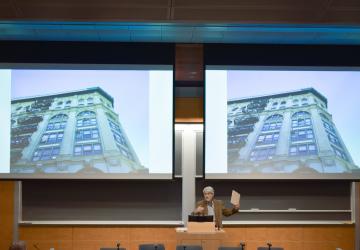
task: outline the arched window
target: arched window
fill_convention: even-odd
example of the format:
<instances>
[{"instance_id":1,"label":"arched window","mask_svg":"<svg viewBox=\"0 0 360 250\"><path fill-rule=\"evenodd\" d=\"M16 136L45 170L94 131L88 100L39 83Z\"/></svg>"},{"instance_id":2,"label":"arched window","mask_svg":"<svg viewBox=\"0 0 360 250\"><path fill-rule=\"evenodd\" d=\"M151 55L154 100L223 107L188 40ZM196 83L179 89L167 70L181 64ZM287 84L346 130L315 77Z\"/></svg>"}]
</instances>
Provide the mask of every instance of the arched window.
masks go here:
<instances>
[{"instance_id":1,"label":"arched window","mask_svg":"<svg viewBox=\"0 0 360 250\"><path fill-rule=\"evenodd\" d=\"M54 116L50 119L51 122L66 121L68 118L69 117L65 114L58 114Z\"/></svg>"},{"instance_id":2,"label":"arched window","mask_svg":"<svg viewBox=\"0 0 360 250\"><path fill-rule=\"evenodd\" d=\"M307 112L303 111L299 111L292 115L292 124L290 140L291 144L290 143L289 154L291 156L295 156L310 155L317 154L317 150L314 133L313 131L311 118L311 114Z\"/></svg>"},{"instance_id":3,"label":"arched window","mask_svg":"<svg viewBox=\"0 0 360 250\"><path fill-rule=\"evenodd\" d=\"M92 111L83 111L77 115L77 127L94 126L97 124L96 115L96 113Z\"/></svg>"},{"instance_id":4,"label":"arched window","mask_svg":"<svg viewBox=\"0 0 360 250\"><path fill-rule=\"evenodd\" d=\"M84 106L84 99L79 99L78 102L79 107L80 106Z\"/></svg>"},{"instance_id":5,"label":"arched window","mask_svg":"<svg viewBox=\"0 0 360 250\"><path fill-rule=\"evenodd\" d=\"M310 113L309 113L305 111L300 111L293 114L292 119L292 126L293 128L298 127L311 126L311 117Z\"/></svg>"},{"instance_id":6,"label":"arched window","mask_svg":"<svg viewBox=\"0 0 360 250\"><path fill-rule=\"evenodd\" d=\"M293 107L295 107L299 106L299 100L297 99L295 99L291 102L293 102Z\"/></svg>"},{"instance_id":7,"label":"arched window","mask_svg":"<svg viewBox=\"0 0 360 250\"><path fill-rule=\"evenodd\" d=\"M308 99L306 98L302 98L301 101L302 102L302 106L308 105Z\"/></svg>"},{"instance_id":8,"label":"arched window","mask_svg":"<svg viewBox=\"0 0 360 250\"><path fill-rule=\"evenodd\" d=\"M250 161L259 161L272 159L272 158L276 151L276 145L279 139L281 126L282 126L283 116L279 114L275 114L268 117L265 121L260 134L257 139L254 149L250 152Z\"/></svg>"},{"instance_id":9,"label":"arched window","mask_svg":"<svg viewBox=\"0 0 360 250\"><path fill-rule=\"evenodd\" d=\"M67 122L68 116L65 114L58 114L54 116L49 120L46 131L55 130L63 130L65 127Z\"/></svg>"},{"instance_id":10,"label":"arched window","mask_svg":"<svg viewBox=\"0 0 360 250\"><path fill-rule=\"evenodd\" d=\"M60 101L56 103L56 107L54 108L58 109L61 109L63 107L63 103L64 102Z\"/></svg>"},{"instance_id":11,"label":"arched window","mask_svg":"<svg viewBox=\"0 0 360 250\"><path fill-rule=\"evenodd\" d=\"M286 108L286 101L283 101L280 103L280 107L278 108L282 109Z\"/></svg>"},{"instance_id":12,"label":"arched window","mask_svg":"<svg viewBox=\"0 0 360 250\"><path fill-rule=\"evenodd\" d=\"M67 108L69 108L71 105L71 100L67 100L69 101L66 101L65 106Z\"/></svg>"},{"instance_id":13,"label":"arched window","mask_svg":"<svg viewBox=\"0 0 360 250\"><path fill-rule=\"evenodd\" d=\"M65 129L68 118L67 114L57 114L52 117L47 124L47 128L45 132L42 136L39 143L40 147L37 148L34 153L32 159L33 161L54 160L56 159L60 152L60 145L63 139L64 133L64 129Z\"/></svg>"},{"instance_id":14,"label":"arched window","mask_svg":"<svg viewBox=\"0 0 360 250\"><path fill-rule=\"evenodd\" d=\"M93 97L89 97L88 99L87 97L87 104L90 105L94 104L94 101Z\"/></svg>"},{"instance_id":15,"label":"arched window","mask_svg":"<svg viewBox=\"0 0 360 250\"><path fill-rule=\"evenodd\" d=\"M281 128L282 124L283 116L278 114L273 114L275 115L272 115L266 119L263 126L262 131L277 130L279 130Z\"/></svg>"},{"instance_id":16,"label":"arched window","mask_svg":"<svg viewBox=\"0 0 360 250\"><path fill-rule=\"evenodd\" d=\"M278 102L274 102L273 104L272 102L272 107L271 108L272 110L277 109Z\"/></svg>"},{"instance_id":17,"label":"arched window","mask_svg":"<svg viewBox=\"0 0 360 250\"><path fill-rule=\"evenodd\" d=\"M77 116L77 126L75 136L74 155L77 156L87 155L102 154L102 146L101 146L99 130L97 127L96 113L92 111L81 111Z\"/></svg>"}]
</instances>

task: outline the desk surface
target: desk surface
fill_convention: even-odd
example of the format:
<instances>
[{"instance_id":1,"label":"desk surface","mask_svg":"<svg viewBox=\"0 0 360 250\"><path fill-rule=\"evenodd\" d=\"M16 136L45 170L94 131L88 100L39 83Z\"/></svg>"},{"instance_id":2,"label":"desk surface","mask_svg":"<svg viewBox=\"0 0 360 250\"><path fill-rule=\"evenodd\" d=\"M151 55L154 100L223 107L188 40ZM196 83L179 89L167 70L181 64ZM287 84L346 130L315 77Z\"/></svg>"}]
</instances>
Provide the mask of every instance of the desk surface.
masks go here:
<instances>
[{"instance_id":1,"label":"desk surface","mask_svg":"<svg viewBox=\"0 0 360 250\"><path fill-rule=\"evenodd\" d=\"M226 233L223 229L211 232L195 232L179 231L177 227L176 230L176 236L178 240L185 239L193 239L206 240L204 239L211 240L216 239L221 240L225 238L226 237ZM180 228L180 230L184 230L186 228Z\"/></svg>"}]
</instances>

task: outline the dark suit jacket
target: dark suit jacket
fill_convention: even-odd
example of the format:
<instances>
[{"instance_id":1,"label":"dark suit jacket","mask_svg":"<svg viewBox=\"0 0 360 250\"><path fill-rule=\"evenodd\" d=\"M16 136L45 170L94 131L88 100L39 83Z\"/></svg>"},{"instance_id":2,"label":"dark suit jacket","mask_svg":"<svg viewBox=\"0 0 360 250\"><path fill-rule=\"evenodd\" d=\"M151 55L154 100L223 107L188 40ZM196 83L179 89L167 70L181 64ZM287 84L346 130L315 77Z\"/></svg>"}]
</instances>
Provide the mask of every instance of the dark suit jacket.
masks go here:
<instances>
[{"instance_id":1,"label":"dark suit jacket","mask_svg":"<svg viewBox=\"0 0 360 250\"><path fill-rule=\"evenodd\" d=\"M213 201L214 203L215 223L216 227L222 227L222 215L226 216L230 216L238 212L238 210L234 208L226 208L224 205L223 201L214 199ZM196 207L202 206L203 208L204 206L204 211L201 213L195 213L193 214L200 215L208 215L207 201L206 200L202 200L198 202L197 201Z\"/></svg>"}]
</instances>

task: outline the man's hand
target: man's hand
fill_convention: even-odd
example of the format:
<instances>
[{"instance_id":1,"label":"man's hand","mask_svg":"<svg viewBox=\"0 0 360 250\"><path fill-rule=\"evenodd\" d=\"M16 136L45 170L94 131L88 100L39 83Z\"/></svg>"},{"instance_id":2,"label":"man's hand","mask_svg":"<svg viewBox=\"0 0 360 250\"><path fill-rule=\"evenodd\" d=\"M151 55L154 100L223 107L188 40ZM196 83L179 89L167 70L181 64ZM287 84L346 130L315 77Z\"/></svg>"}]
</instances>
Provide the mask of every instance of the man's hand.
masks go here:
<instances>
[{"instance_id":1,"label":"man's hand","mask_svg":"<svg viewBox=\"0 0 360 250\"><path fill-rule=\"evenodd\" d=\"M204 207L200 206L196 208L195 212L198 213L203 213L204 209Z\"/></svg>"},{"instance_id":2,"label":"man's hand","mask_svg":"<svg viewBox=\"0 0 360 250\"><path fill-rule=\"evenodd\" d=\"M239 210L240 206L239 204L235 204L233 207L234 209Z\"/></svg>"}]
</instances>

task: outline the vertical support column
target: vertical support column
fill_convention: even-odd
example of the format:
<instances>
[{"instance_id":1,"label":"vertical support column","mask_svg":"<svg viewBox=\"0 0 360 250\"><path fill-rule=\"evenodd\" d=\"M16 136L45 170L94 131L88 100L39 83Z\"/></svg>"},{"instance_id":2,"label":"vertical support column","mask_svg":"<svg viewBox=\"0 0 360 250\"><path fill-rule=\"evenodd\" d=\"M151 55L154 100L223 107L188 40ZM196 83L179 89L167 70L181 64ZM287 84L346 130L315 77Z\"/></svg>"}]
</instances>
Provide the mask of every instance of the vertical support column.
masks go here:
<instances>
[{"instance_id":1,"label":"vertical support column","mask_svg":"<svg viewBox=\"0 0 360 250\"><path fill-rule=\"evenodd\" d=\"M174 88L175 92L175 122L188 123L202 123L204 120L203 97L204 75L203 48L203 44L177 44L175 48ZM187 223L187 216L193 211L195 203L195 187L196 165L196 132L194 126L200 125L188 124L177 124L177 130L182 130L182 206L182 219L185 224Z\"/></svg>"},{"instance_id":2,"label":"vertical support column","mask_svg":"<svg viewBox=\"0 0 360 250\"><path fill-rule=\"evenodd\" d=\"M73 153L74 141L76 126L76 111L74 110L67 114L68 115L68 119L65 127L63 140L61 144L61 148L60 155L64 156L68 156L71 157Z\"/></svg>"},{"instance_id":3,"label":"vertical support column","mask_svg":"<svg viewBox=\"0 0 360 250\"><path fill-rule=\"evenodd\" d=\"M291 115L290 111L286 111L286 112L282 114L283 116L282 126L281 126L277 150L276 154L281 157L281 156L286 157L288 156L289 144L290 139L291 123Z\"/></svg>"},{"instance_id":4,"label":"vertical support column","mask_svg":"<svg viewBox=\"0 0 360 250\"><path fill-rule=\"evenodd\" d=\"M182 131L182 193L182 219L186 225L187 220L187 216L194 210L196 194L195 196L195 190L196 182L195 184L196 168L196 135L197 127L202 125L182 124L176 126L176 131Z\"/></svg>"},{"instance_id":5,"label":"vertical support column","mask_svg":"<svg viewBox=\"0 0 360 250\"><path fill-rule=\"evenodd\" d=\"M352 207L351 205L352 213L352 220L355 221L355 249L360 249L360 182L353 182L352 185Z\"/></svg>"},{"instance_id":6,"label":"vertical support column","mask_svg":"<svg viewBox=\"0 0 360 250\"><path fill-rule=\"evenodd\" d=\"M319 110L316 108L312 107L310 111L312 120L312 125L317 143L318 147L318 151L320 155L329 154L333 154L333 152L329 142L327 134L323 125L323 123L319 114Z\"/></svg>"},{"instance_id":7,"label":"vertical support column","mask_svg":"<svg viewBox=\"0 0 360 250\"><path fill-rule=\"evenodd\" d=\"M15 182L14 191L14 209L13 228L13 241L18 241L19 239L19 223L22 219L22 214L21 205L22 195L21 197L22 192L22 188L21 186L22 182L21 181L17 181Z\"/></svg>"},{"instance_id":8,"label":"vertical support column","mask_svg":"<svg viewBox=\"0 0 360 250\"><path fill-rule=\"evenodd\" d=\"M99 105L96 109L97 117L97 122L103 146L103 152L105 153L118 152L118 148L117 147L106 115L104 109L100 106Z\"/></svg>"},{"instance_id":9,"label":"vertical support column","mask_svg":"<svg viewBox=\"0 0 360 250\"><path fill-rule=\"evenodd\" d=\"M261 115L258 122L254 124L254 130L250 133L249 134L247 138L247 142L245 146L246 147L241 148L240 153L240 160L248 160L249 157L251 152L255 146L258 137L261 132L266 117L265 115Z\"/></svg>"},{"instance_id":10,"label":"vertical support column","mask_svg":"<svg viewBox=\"0 0 360 250\"><path fill-rule=\"evenodd\" d=\"M37 147L40 141L42 136L46 130L48 122L48 121L51 117L51 115L47 114L45 116L44 114L43 120L37 126L37 131L34 132L31 137L31 143L26 147L25 148L22 153L22 161L26 162L27 161L31 161L32 159L33 154Z\"/></svg>"}]
</instances>

